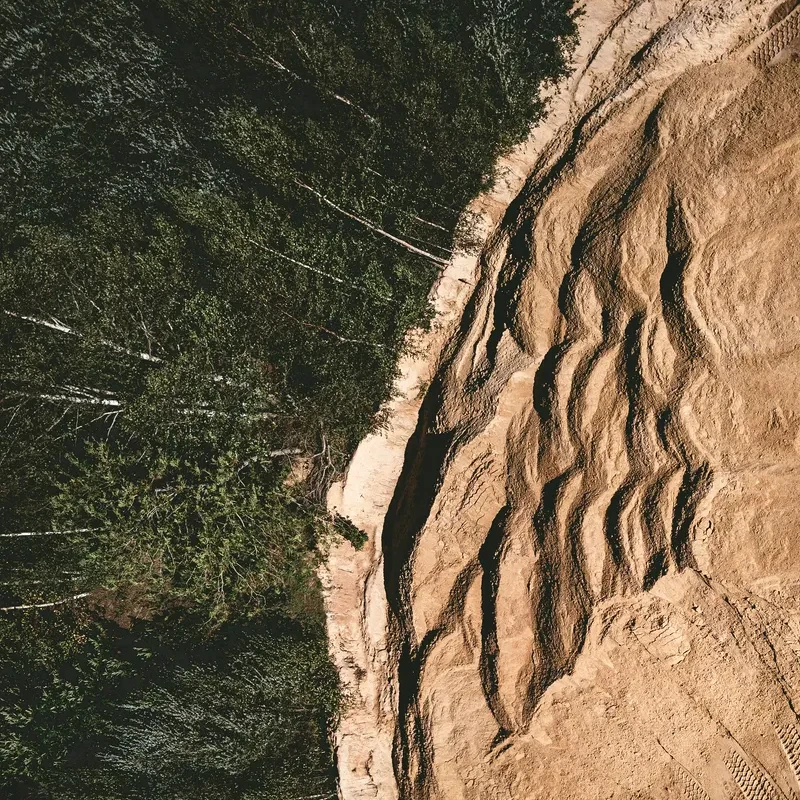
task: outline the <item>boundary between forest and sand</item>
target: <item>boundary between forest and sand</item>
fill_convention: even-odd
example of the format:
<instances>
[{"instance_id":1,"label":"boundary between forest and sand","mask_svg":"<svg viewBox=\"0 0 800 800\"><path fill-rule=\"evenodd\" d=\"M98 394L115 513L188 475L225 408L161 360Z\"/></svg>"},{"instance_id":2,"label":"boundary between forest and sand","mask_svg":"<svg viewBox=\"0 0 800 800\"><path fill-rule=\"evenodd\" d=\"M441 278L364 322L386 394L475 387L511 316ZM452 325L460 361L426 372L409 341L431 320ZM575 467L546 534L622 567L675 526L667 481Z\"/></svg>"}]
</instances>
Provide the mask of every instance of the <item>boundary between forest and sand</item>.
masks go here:
<instances>
[{"instance_id":1,"label":"boundary between forest and sand","mask_svg":"<svg viewBox=\"0 0 800 800\"><path fill-rule=\"evenodd\" d=\"M330 652L341 679L347 699L334 739L340 782L340 796L348 800L367 798L395 800L397 793L392 764L393 706L385 646L386 600L383 583L381 541L382 524L402 468L406 446L415 426L425 390L436 371L444 348L473 292L482 251L513 199L518 195L537 161L558 132L568 127L581 103L575 98L604 38L615 24L619 7L629 3L598 3L578 19L579 39L573 58L573 75L542 93L549 101L548 112L533 128L527 139L498 161L495 185L475 199L465 211L475 219L479 246L469 253L456 253L443 270L429 293L435 315L428 331L411 330L408 351L399 362L393 398L386 404L386 426L364 438L355 452L344 479L330 487L328 507L349 518L370 537L362 550L356 551L347 541L335 544L320 572L324 590Z\"/></svg>"},{"instance_id":2,"label":"boundary between forest and sand","mask_svg":"<svg viewBox=\"0 0 800 800\"><path fill-rule=\"evenodd\" d=\"M683 13L685 3L666 3L661 14L649 13L640 0L585 0L576 6L581 9L572 74L542 93L549 101L547 114L532 128L529 138L499 160L495 185L470 203L465 213L475 217L480 246L470 253L457 253L447 264L429 293L435 316L428 331L410 331L408 352L399 361L393 399L387 404L385 427L366 436L357 448L344 479L332 485L328 495L328 507L353 521L369 538L360 552L344 541L334 544L321 571L330 651L347 697L334 739L340 781L339 792L342 800L398 800L392 757L394 697L386 646L387 617L381 545L382 524L403 466L407 443L417 424L422 399L477 282L481 257L488 249L510 203L518 196L535 167L540 169L559 155L578 122L590 109L601 115L617 102L623 102L649 81L632 66L631 58ZM672 64L665 51L663 63L656 55L647 77L656 81L672 69L686 69L686 63ZM735 40L742 10L730 19L717 20ZM715 49L699 31L694 31L697 48ZM755 2L749 12L754 17L769 6L768 2ZM710 51L695 54L700 62L714 57Z\"/></svg>"}]
</instances>

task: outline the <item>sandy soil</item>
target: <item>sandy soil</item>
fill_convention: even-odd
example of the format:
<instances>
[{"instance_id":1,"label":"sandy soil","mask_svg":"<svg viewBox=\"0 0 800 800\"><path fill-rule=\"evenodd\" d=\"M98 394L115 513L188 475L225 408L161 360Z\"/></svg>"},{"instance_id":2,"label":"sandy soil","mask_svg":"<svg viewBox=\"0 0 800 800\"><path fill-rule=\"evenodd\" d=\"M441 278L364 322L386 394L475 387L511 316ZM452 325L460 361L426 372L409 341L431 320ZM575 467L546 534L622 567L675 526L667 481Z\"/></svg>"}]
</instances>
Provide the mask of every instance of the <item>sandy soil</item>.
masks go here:
<instances>
[{"instance_id":1,"label":"sandy soil","mask_svg":"<svg viewBox=\"0 0 800 800\"><path fill-rule=\"evenodd\" d=\"M475 206L484 216L488 239L479 259L456 258L434 291L439 320L416 357L406 360L388 431L365 440L329 502L370 533L370 544L360 554L343 545L333 553L325 575L332 651L353 699L337 735L342 797L417 800L519 798L686 798L769 800L800 795L800 298L798 193L800 189L800 10L795 2L588 0L574 76L555 91L550 115L511 160L507 180Z\"/></svg>"}]
</instances>

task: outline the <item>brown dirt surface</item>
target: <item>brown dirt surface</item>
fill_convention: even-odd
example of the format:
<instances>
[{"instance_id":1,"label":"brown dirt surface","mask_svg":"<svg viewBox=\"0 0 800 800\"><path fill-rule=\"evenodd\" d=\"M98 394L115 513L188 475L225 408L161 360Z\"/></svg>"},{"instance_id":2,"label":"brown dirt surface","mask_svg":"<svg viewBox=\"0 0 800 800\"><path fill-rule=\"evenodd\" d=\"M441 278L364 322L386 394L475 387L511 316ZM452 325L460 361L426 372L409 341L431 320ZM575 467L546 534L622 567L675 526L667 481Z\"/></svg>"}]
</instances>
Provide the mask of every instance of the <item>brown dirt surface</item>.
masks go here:
<instances>
[{"instance_id":1,"label":"brown dirt surface","mask_svg":"<svg viewBox=\"0 0 800 800\"><path fill-rule=\"evenodd\" d=\"M333 553L324 577L332 650L352 699L337 736L343 799L443 800L652 798L786 800L800 796L800 219L800 72L797 3L601 0L587 2L574 76L554 91L551 114L514 158L517 177L478 203L489 234L479 259L455 261L433 294L440 316L420 356L407 358L388 430L366 439L329 502L370 534L369 546L356 556L344 545ZM423 399L417 389L421 378L431 381Z\"/></svg>"}]
</instances>

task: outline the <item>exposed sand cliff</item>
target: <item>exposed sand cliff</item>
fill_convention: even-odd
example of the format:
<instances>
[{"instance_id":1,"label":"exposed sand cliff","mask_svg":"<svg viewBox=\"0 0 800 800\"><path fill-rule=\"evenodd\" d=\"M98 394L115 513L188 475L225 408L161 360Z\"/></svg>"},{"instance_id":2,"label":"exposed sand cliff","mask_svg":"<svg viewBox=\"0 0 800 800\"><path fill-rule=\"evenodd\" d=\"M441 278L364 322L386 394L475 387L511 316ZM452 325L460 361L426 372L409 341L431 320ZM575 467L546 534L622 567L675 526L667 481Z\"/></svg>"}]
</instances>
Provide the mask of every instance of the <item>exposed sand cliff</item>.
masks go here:
<instances>
[{"instance_id":1,"label":"exposed sand cliff","mask_svg":"<svg viewBox=\"0 0 800 800\"><path fill-rule=\"evenodd\" d=\"M515 156L517 176L479 204L493 230L477 263L465 257L453 263L434 292L440 319L424 345L426 356L407 361L389 432L366 439L330 502L370 533L369 546L356 556L345 544L333 554L326 577L332 647L354 701L337 734L343 798L471 798L788 798L800 796L800 307L800 46L800 9L795 2L588 0L574 77L556 92L550 117ZM431 377L424 401L415 387Z\"/></svg>"}]
</instances>

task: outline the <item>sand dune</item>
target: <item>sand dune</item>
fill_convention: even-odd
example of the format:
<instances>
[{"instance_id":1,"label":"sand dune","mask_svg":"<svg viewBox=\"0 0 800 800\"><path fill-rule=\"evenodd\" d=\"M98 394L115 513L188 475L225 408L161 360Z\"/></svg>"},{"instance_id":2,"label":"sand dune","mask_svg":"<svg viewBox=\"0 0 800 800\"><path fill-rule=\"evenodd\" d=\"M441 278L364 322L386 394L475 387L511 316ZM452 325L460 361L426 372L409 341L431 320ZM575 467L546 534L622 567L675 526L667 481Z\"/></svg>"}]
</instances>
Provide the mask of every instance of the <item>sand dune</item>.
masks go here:
<instances>
[{"instance_id":1,"label":"sand dune","mask_svg":"<svg viewBox=\"0 0 800 800\"><path fill-rule=\"evenodd\" d=\"M436 360L408 362L407 376L434 367L422 404L410 386L396 404L392 430L365 443L332 501L374 536L348 582L336 576L347 554L335 556L328 581L332 638L355 700L339 731L343 797L460 798L792 798L800 795L800 296L800 63L794 59L800 11L794 2L588 2L576 75L555 94L552 117L522 152L531 172L488 240L466 290L450 298L429 350ZM346 597L357 598L348 618Z\"/></svg>"}]
</instances>

